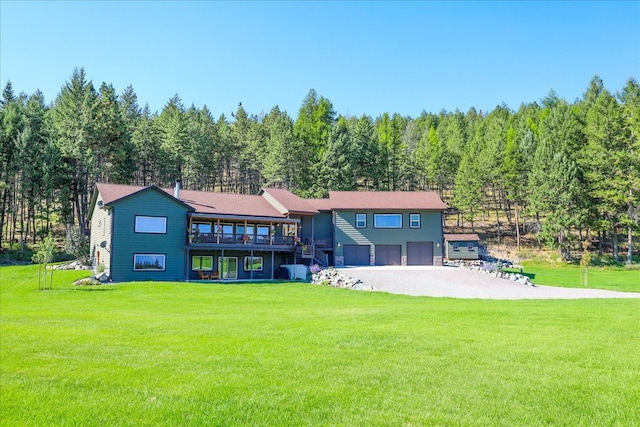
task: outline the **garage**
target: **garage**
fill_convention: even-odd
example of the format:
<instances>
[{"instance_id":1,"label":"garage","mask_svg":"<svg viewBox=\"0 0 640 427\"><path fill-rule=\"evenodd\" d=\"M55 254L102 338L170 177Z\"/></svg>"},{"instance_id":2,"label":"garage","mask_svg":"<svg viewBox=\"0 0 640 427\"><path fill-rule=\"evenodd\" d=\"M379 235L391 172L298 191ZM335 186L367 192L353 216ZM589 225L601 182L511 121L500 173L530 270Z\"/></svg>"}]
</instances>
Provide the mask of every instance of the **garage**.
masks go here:
<instances>
[{"instance_id":1,"label":"garage","mask_svg":"<svg viewBox=\"0 0 640 427\"><path fill-rule=\"evenodd\" d=\"M401 259L402 245L375 245L375 265L401 265Z\"/></svg>"},{"instance_id":2,"label":"garage","mask_svg":"<svg viewBox=\"0 0 640 427\"><path fill-rule=\"evenodd\" d=\"M344 265L370 265L370 245L344 245L343 249L344 261Z\"/></svg>"},{"instance_id":3,"label":"garage","mask_svg":"<svg viewBox=\"0 0 640 427\"><path fill-rule=\"evenodd\" d=\"M433 265L433 242L407 242L407 265Z\"/></svg>"}]
</instances>

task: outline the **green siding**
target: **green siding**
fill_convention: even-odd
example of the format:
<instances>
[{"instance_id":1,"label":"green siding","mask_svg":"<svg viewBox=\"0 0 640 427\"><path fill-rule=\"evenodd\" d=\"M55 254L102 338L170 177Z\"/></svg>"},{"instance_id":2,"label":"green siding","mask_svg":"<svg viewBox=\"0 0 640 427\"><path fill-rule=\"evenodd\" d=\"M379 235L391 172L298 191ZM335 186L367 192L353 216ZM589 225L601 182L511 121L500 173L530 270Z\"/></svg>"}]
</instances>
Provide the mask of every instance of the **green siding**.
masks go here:
<instances>
[{"instance_id":1,"label":"green siding","mask_svg":"<svg viewBox=\"0 0 640 427\"><path fill-rule=\"evenodd\" d=\"M479 241L457 241L458 246L458 250L454 250L453 245L454 242L450 242L446 241L446 257L449 259L479 259ZM473 246L473 250L468 250L468 245L470 242Z\"/></svg>"},{"instance_id":2,"label":"green siding","mask_svg":"<svg viewBox=\"0 0 640 427\"><path fill-rule=\"evenodd\" d=\"M322 212L314 216L314 233L316 241L321 240L329 240L333 239L333 233L332 214L329 212Z\"/></svg>"},{"instance_id":3,"label":"green siding","mask_svg":"<svg viewBox=\"0 0 640 427\"><path fill-rule=\"evenodd\" d=\"M161 281L178 281L186 279L185 262L185 249L187 229L187 208L170 197L152 188L149 188L117 202L113 204L113 237L111 274L112 280L117 282L150 280ZM152 216L162 216L167 218L167 234L134 233L135 215ZM142 253L159 254L166 254L166 265L164 271L133 271L133 255Z\"/></svg>"},{"instance_id":4,"label":"green siding","mask_svg":"<svg viewBox=\"0 0 640 427\"><path fill-rule=\"evenodd\" d=\"M402 245L402 258L406 260L407 251L406 242L429 241L434 243L434 257L442 257L442 240L441 211L413 211L401 212L390 210L365 211L359 210L340 210L335 213L336 217L334 246L336 257L342 257L344 244L372 245L371 257L375 260L375 245ZM402 213L403 221L402 228L374 228L374 217L375 213ZM421 228L410 228L410 213L421 213ZM355 222L356 213L366 213L366 228L355 228Z\"/></svg>"}]
</instances>

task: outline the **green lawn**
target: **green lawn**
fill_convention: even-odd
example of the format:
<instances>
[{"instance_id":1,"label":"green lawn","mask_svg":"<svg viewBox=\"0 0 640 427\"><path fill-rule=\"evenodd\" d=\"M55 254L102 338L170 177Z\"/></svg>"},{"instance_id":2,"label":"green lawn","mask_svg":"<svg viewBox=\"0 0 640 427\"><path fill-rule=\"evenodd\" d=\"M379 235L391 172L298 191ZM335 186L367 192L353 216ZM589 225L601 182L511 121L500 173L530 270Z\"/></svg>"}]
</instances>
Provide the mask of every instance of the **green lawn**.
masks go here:
<instances>
[{"instance_id":1,"label":"green lawn","mask_svg":"<svg viewBox=\"0 0 640 427\"><path fill-rule=\"evenodd\" d=\"M563 264L554 264L534 262L525 262L523 265L523 273L529 276L535 284L544 285L577 288L584 287L584 283L581 283L581 271L580 266ZM596 289L605 289L619 291L640 292L640 269L636 268L632 269L624 267L590 267L588 275L588 287ZM507 269L507 271L519 272L519 269Z\"/></svg>"},{"instance_id":2,"label":"green lawn","mask_svg":"<svg viewBox=\"0 0 640 427\"><path fill-rule=\"evenodd\" d=\"M37 292L36 267L0 267L1 338L0 343L0 426L80 426L206 425L314 425L381 426L397 425L578 426L640 426L640 299L491 301L417 297L347 290L301 284L255 284L133 283L92 287L73 287L69 283L83 272L56 272L53 291Z\"/></svg>"}]
</instances>

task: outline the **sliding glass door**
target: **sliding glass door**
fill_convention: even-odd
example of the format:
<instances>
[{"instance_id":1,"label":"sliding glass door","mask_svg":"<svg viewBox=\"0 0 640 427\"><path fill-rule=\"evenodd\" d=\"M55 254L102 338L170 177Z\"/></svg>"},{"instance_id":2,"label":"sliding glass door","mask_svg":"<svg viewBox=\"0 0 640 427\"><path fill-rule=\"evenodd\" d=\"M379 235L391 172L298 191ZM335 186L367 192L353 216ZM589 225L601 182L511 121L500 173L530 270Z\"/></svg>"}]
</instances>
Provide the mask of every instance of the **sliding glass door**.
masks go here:
<instances>
[{"instance_id":1,"label":"sliding glass door","mask_svg":"<svg viewBox=\"0 0 640 427\"><path fill-rule=\"evenodd\" d=\"M220 274L222 279L238 279L238 257L218 257L218 265Z\"/></svg>"}]
</instances>

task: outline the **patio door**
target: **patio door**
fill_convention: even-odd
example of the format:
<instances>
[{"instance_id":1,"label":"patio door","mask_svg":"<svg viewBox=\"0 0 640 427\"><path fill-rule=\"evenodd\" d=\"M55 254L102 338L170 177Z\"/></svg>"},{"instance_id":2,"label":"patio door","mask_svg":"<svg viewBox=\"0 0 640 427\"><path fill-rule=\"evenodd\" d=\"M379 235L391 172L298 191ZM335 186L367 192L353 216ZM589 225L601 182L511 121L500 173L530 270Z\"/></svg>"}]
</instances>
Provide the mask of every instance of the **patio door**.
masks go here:
<instances>
[{"instance_id":1,"label":"patio door","mask_svg":"<svg viewBox=\"0 0 640 427\"><path fill-rule=\"evenodd\" d=\"M238 269L238 257L218 257L218 268L222 279L237 279Z\"/></svg>"}]
</instances>

